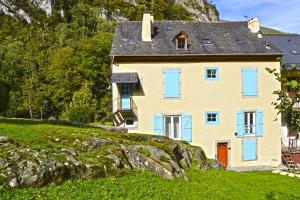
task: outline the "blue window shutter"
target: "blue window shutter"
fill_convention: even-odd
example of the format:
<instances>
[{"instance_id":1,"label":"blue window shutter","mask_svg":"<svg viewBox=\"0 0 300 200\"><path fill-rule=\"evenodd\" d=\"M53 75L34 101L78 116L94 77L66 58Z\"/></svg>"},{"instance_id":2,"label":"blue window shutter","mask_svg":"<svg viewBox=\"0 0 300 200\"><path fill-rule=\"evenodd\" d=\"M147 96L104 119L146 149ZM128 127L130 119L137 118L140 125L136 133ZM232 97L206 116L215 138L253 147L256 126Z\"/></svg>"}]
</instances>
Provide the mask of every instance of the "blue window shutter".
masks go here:
<instances>
[{"instance_id":1,"label":"blue window shutter","mask_svg":"<svg viewBox=\"0 0 300 200\"><path fill-rule=\"evenodd\" d=\"M220 72L219 73L219 68L217 68L216 73L216 80L219 80L219 76Z\"/></svg>"},{"instance_id":2,"label":"blue window shutter","mask_svg":"<svg viewBox=\"0 0 300 200\"><path fill-rule=\"evenodd\" d=\"M153 118L153 131L155 135L163 135L163 115L159 114L158 115L154 115Z\"/></svg>"},{"instance_id":3,"label":"blue window shutter","mask_svg":"<svg viewBox=\"0 0 300 200\"><path fill-rule=\"evenodd\" d=\"M169 68L171 69L164 69L164 97L167 98L176 98L180 97L180 73L179 69L173 69Z\"/></svg>"},{"instance_id":4,"label":"blue window shutter","mask_svg":"<svg viewBox=\"0 0 300 200\"><path fill-rule=\"evenodd\" d=\"M236 129L237 137L243 137L244 135L244 113L240 111L239 110L236 114Z\"/></svg>"},{"instance_id":5,"label":"blue window shutter","mask_svg":"<svg viewBox=\"0 0 300 200\"><path fill-rule=\"evenodd\" d=\"M255 68L245 68L243 69L242 70L242 77L243 91L243 95L246 96L257 96L257 69Z\"/></svg>"},{"instance_id":6,"label":"blue window shutter","mask_svg":"<svg viewBox=\"0 0 300 200\"><path fill-rule=\"evenodd\" d=\"M182 139L188 142L191 142L192 140L192 116L190 114L186 114L186 113L182 115Z\"/></svg>"},{"instance_id":7,"label":"blue window shutter","mask_svg":"<svg viewBox=\"0 0 300 200\"><path fill-rule=\"evenodd\" d=\"M256 139L244 139L243 142L243 160L246 161L256 160L257 158L257 143Z\"/></svg>"},{"instance_id":8,"label":"blue window shutter","mask_svg":"<svg viewBox=\"0 0 300 200\"><path fill-rule=\"evenodd\" d=\"M256 112L256 136L263 136L264 133L263 128L263 111L259 110Z\"/></svg>"}]
</instances>

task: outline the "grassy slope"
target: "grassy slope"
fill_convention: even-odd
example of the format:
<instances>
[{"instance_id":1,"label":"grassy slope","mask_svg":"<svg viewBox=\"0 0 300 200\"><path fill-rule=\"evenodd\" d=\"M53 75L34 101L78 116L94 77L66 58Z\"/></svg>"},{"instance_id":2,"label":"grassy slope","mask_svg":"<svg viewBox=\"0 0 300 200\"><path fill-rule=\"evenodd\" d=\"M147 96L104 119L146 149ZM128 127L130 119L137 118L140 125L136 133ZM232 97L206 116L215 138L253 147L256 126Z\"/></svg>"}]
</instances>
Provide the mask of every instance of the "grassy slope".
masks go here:
<instances>
[{"instance_id":1,"label":"grassy slope","mask_svg":"<svg viewBox=\"0 0 300 200\"><path fill-rule=\"evenodd\" d=\"M290 34L285 32L284 32L274 29L265 27L261 27L261 30L263 34L270 35L268 34L275 35L281 35Z\"/></svg>"},{"instance_id":2,"label":"grassy slope","mask_svg":"<svg viewBox=\"0 0 300 200\"><path fill-rule=\"evenodd\" d=\"M124 177L116 179L102 179L87 181L77 181L65 183L64 185L38 189L7 189L0 186L0 196L4 199L252 199L300 199L300 182L298 178L285 177L267 172L245 172L241 173L225 171L214 171L204 172L191 170L188 173L191 178L191 182L186 182L182 180L166 180L147 172L136 172Z\"/></svg>"},{"instance_id":3,"label":"grassy slope","mask_svg":"<svg viewBox=\"0 0 300 200\"><path fill-rule=\"evenodd\" d=\"M267 172L246 172L242 173L221 171L214 171L204 172L193 170L188 171L191 182L186 182L182 180L166 180L156 176L148 172L128 172L129 175L121 178L113 179L102 179L87 181L80 180L66 183L60 186L51 187L36 189L9 189L0 185L0 199L176 199L267 199L300 199L300 180L296 178L285 177ZM105 138L118 138L127 137L126 134L122 134L112 133L98 129L90 129L39 124L26 124L22 121L17 122L0 119L0 135L7 135L19 143L29 145L37 149L46 148L60 148L60 144L53 141L53 137L49 138L50 135L60 139L71 137L70 135L75 134L77 138L81 138L90 137L92 133L101 135ZM72 145L71 143L66 145Z\"/></svg>"}]
</instances>

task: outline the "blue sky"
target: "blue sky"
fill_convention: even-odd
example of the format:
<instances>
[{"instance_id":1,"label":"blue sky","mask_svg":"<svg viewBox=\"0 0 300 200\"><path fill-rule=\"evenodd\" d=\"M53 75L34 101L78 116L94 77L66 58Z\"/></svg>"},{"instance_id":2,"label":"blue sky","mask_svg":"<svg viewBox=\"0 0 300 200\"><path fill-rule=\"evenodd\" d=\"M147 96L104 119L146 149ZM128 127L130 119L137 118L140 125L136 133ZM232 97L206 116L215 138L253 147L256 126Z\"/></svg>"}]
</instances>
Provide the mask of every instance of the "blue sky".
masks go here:
<instances>
[{"instance_id":1,"label":"blue sky","mask_svg":"<svg viewBox=\"0 0 300 200\"><path fill-rule=\"evenodd\" d=\"M293 33L300 33L300 0L212 0L213 3L216 4L218 11L219 9L221 19L228 20L246 20L244 15L251 17L249 18L257 17L261 22L262 26L269 27Z\"/></svg>"}]
</instances>

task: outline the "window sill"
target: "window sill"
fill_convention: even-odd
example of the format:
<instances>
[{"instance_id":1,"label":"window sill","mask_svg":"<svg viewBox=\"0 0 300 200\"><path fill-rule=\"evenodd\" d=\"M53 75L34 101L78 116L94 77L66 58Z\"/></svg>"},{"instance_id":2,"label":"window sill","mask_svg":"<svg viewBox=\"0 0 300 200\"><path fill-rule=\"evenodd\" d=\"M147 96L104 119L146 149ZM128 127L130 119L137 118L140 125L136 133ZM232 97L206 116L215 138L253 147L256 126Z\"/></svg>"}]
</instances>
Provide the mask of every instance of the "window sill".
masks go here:
<instances>
[{"instance_id":1,"label":"window sill","mask_svg":"<svg viewBox=\"0 0 300 200\"><path fill-rule=\"evenodd\" d=\"M252 162L250 161L254 162L252 161L258 161L258 159L254 159L256 160L242 160L242 162Z\"/></svg>"},{"instance_id":2,"label":"window sill","mask_svg":"<svg viewBox=\"0 0 300 200\"><path fill-rule=\"evenodd\" d=\"M183 98L181 97L163 97L163 100L181 100Z\"/></svg>"},{"instance_id":3,"label":"window sill","mask_svg":"<svg viewBox=\"0 0 300 200\"><path fill-rule=\"evenodd\" d=\"M206 78L205 80L210 82L210 81L214 82L215 81L219 81L219 79L215 78L216 79L212 79Z\"/></svg>"},{"instance_id":4,"label":"window sill","mask_svg":"<svg viewBox=\"0 0 300 200\"><path fill-rule=\"evenodd\" d=\"M244 137L255 137L256 136L255 132L254 134L244 134Z\"/></svg>"},{"instance_id":5,"label":"window sill","mask_svg":"<svg viewBox=\"0 0 300 200\"><path fill-rule=\"evenodd\" d=\"M216 126L220 124L217 123L206 123L207 126Z\"/></svg>"},{"instance_id":6,"label":"window sill","mask_svg":"<svg viewBox=\"0 0 300 200\"><path fill-rule=\"evenodd\" d=\"M243 98L257 98L259 96L257 95L242 95Z\"/></svg>"}]
</instances>

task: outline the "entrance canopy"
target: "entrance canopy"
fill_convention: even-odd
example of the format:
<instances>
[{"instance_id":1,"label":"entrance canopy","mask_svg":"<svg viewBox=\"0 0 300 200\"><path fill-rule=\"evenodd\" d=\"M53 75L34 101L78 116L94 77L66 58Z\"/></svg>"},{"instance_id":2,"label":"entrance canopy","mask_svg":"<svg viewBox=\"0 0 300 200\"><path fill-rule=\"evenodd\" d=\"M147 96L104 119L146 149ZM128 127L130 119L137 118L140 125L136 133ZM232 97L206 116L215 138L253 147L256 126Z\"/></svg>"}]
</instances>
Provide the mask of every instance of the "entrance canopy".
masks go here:
<instances>
[{"instance_id":1,"label":"entrance canopy","mask_svg":"<svg viewBox=\"0 0 300 200\"><path fill-rule=\"evenodd\" d=\"M112 81L112 83L138 83L139 81L138 73L112 73L111 79Z\"/></svg>"}]
</instances>

